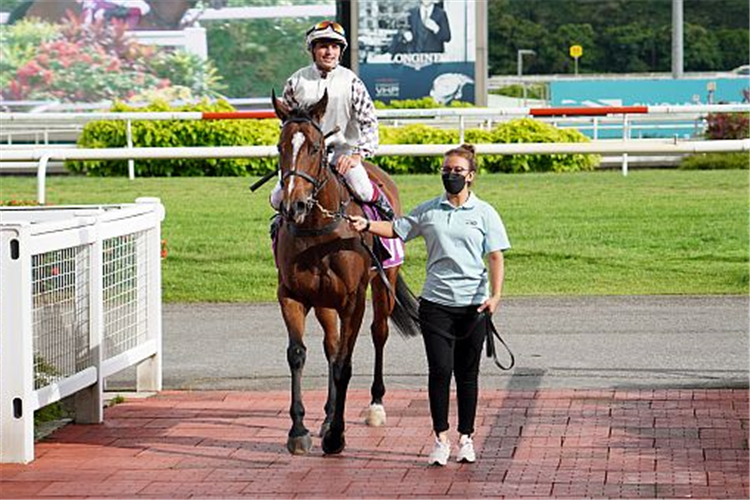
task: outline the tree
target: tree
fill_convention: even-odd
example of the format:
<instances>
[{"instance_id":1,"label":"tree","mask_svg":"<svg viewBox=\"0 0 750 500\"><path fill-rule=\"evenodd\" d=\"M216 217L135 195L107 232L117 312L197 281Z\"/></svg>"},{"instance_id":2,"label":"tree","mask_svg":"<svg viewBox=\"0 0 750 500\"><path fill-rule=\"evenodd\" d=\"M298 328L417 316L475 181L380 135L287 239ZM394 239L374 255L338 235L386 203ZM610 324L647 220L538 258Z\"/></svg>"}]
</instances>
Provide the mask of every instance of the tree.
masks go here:
<instances>
[{"instance_id":1,"label":"tree","mask_svg":"<svg viewBox=\"0 0 750 500\"><path fill-rule=\"evenodd\" d=\"M226 95L233 97L269 96L272 88L280 90L288 76L301 67L310 63L310 56L306 51L304 44L304 34L312 19L289 19L272 19L206 24L209 43L209 55L215 63L227 86Z\"/></svg>"},{"instance_id":2,"label":"tree","mask_svg":"<svg viewBox=\"0 0 750 500\"><path fill-rule=\"evenodd\" d=\"M607 54L608 68L616 68L618 72L647 72L652 70L647 62L650 54L654 52L654 32L647 27L637 23L626 24L628 25L607 28L600 40L603 51Z\"/></svg>"},{"instance_id":3,"label":"tree","mask_svg":"<svg viewBox=\"0 0 750 500\"><path fill-rule=\"evenodd\" d=\"M689 71L708 71L723 67L723 59L719 43L715 34L703 27L690 24L686 24L685 29L685 68Z\"/></svg>"},{"instance_id":4,"label":"tree","mask_svg":"<svg viewBox=\"0 0 750 500\"><path fill-rule=\"evenodd\" d=\"M720 69L729 70L744 64L748 64L750 60L749 45L750 47L750 31L746 29L721 29L716 32L720 50L723 57L723 65Z\"/></svg>"},{"instance_id":5,"label":"tree","mask_svg":"<svg viewBox=\"0 0 750 500\"><path fill-rule=\"evenodd\" d=\"M566 24L561 26L556 30L555 35L556 44L558 49L552 56L550 68L550 72L555 73L572 73L574 70L574 62L569 53L569 47L573 45L580 45L584 51L583 57L579 59L579 72L584 72L585 69L594 67L601 57L601 49L596 41L596 34L593 27L589 24Z\"/></svg>"}]
</instances>

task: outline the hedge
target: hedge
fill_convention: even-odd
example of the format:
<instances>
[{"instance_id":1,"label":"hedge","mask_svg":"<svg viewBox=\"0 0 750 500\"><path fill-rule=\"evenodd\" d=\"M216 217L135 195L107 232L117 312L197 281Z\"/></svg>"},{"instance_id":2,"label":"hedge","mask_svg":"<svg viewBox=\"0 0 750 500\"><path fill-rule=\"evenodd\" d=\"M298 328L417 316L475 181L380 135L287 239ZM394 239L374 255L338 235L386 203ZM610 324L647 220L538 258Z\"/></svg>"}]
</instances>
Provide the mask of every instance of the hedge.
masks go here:
<instances>
[{"instance_id":1,"label":"hedge","mask_svg":"<svg viewBox=\"0 0 750 500\"><path fill-rule=\"evenodd\" d=\"M278 141L279 122L275 120L216 120L206 121L168 120L162 121L132 121L133 147L190 147L272 145ZM272 158L254 158L250 159L207 159L139 160L135 162L136 176L234 176L261 175L276 168L276 160ZM76 144L83 148L109 148L126 146L126 121L102 121L88 122ZM236 111L227 101L205 102L173 108L163 101L157 101L144 108L134 108L118 102L113 107L112 112L145 111L222 111ZM127 175L127 161L115 161L97 160L93 161L65 161L65 167L74 172L94 176Z\"/></svg>"},{"instance_id":2,"label":"hedge","mask_svg":"<svg viewBox=\"0 0 750 500\"><path fill-rule=\"evenodd\" d=\"M709 140L740 140L750 138L750 113L710 113L707 117L707 128L703 136ZM750 169L750 154L738 152L736 153L715 153L690 155L683 158L678 168L688 170Z\"/></svg>"},{"instance_id":3,"label":"hedge","mask_svg":"<svg viewBox=\"0 0 750 500\"><path fill-rule=\"evenodd\" d=\"M238 120L188 121L132 121L133 147L174 147L274 145L278 142L279 126L278 120ZM251 158L247 159L202 159L138 160L135 164L136 176L234 176L261 175L276 169L276 158ZM560 129L532 119L526 118L502 123L489 130L477 129L465 129L465 143L584 142L589 141L583 134L571 129ZM593 170L601 160L598 155L569 154L562 155L479 155L478 165L481 170L489 172L557 172ZM401 127L380 126L380 144L458 144L460 136L457 130L440 129L420 124L414 124ZM86 148L126 147L126 121L94 121L86 125L78 141L78 146ZM441 161L440 157L408 156L380 156L371 160L390 173L433 173L439 170ZM118 102L111 110L115 112L138 111L235 111L226 101L206 102L173 108L163 101L157 101L144 108L134 108ZM127 161L96 161L68 161L64 164L71 171L92 176L127 175Z\"/></svg>"},{"instance_id":4,"label":"hedge","mask_svg":"<svg viewBox=\"0 0 750 500\"><path fill-rule=\"evenodd\" d=\"M697 154L688 156L682 159L679 168L685 170L699 170L744 169L750 169L750 153L734 152L736 153L719 153Z\"/></svg>"}]
</instances>

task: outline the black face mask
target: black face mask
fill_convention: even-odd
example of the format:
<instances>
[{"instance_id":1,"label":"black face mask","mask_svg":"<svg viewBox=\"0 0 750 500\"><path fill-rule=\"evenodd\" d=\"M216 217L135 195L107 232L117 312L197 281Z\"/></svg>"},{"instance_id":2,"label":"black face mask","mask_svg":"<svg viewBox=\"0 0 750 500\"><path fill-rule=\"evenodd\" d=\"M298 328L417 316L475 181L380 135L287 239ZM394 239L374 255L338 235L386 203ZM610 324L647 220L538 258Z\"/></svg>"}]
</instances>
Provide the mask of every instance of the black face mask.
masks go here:
<instances>
[{"instance_id":1,"label":"black face mask","mask_svg":"<svg viewBox=\"0 0 750 500\"><path fill-rule=\"evenodd\" d=\"M445 190L448 194L455 195L462 191L466 184L466 179L463 175L459 174L451 173L447 173L442 175L442 180Z\"/></svg>"}]
</instances>

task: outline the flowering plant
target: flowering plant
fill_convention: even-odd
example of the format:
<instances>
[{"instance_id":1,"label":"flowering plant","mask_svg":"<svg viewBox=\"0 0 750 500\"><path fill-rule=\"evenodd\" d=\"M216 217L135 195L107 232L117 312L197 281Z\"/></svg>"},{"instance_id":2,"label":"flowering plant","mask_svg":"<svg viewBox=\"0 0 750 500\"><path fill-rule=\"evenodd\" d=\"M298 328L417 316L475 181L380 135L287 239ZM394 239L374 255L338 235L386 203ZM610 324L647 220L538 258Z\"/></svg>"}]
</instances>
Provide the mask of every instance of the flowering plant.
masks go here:
<instances>
[{"instance_id":1,"label":"flowering plant","mask_svg":"<svg viewBox=\"0 0 750 500\"><path fill-rule=\"evenodd\" d=\"M706 137L712 140L731 139L747 139L750 135L750 120L747 113L712 113L707 116L707 124Z\"/></svg>"},{"instance_id":2,"label":"flowering plant","mask_svg":"<svg viewBox=\"0 0 750 500\"><path fill-rule=\"evenodd\" d=\"M188 86L199 95L211 94L221 89L220 79L211 63L193 57L174 54L142 44L130 36L124 23L113 20L87 23L70 14L61 26L44 30L45 36L36 36L34 45L24 41L30 39L28 26L24 25L16 31L15 25L10 27L3 39L18 40L12 51L14 64L7 65L7 75L2 81L2 97L11 100L28 100L32 99L81 102L95 102L104 100L129 99L144 92L167 88L174 83Z\"/></svg>"},{"instance_id":3,"label":"flowering plant","mask_svg":"<svg viewBox=\"0 0 750 500\"><path fill-rule=\"evenodd\" d=\"M10 82L6 95L12 99L52 99L64 101L90 102L115 99L120 96L130 97L148 88L169 86L169 80L161 80L151 74L138 71L126 62L107 52L99 45L87 45L81 42L73 42L66 40L57 40L42 44L36 57L17 70L16 79Z\"/></svg>"}]
</instances>

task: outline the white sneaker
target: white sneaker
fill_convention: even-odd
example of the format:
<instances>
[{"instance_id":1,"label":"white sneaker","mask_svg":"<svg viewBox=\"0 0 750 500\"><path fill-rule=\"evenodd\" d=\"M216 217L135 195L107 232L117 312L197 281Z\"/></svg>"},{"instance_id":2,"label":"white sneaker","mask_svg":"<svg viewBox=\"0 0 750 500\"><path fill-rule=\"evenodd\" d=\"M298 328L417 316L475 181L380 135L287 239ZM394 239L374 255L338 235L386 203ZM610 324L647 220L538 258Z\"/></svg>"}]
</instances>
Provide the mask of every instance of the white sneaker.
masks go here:
<instances>
[{"instance_id":1,"label":"white sneaker","mask_svg":"<svg viewBox=\"0 0 750 500\"><path fill-rule=\"evenodd\" d=\"M457 462L474 463L476 460L476 456L471 437L466 435L462 435L459 441L459 449L457 457Z\"/></svg>"},{"instance_id":2,"label":"white sneaker","mask_svg":"<svg viewBox=\"0 0 750 500\"><path fill-rule=\"evenodd\" d=\"M438 438L436 437L434 447L428 458L428 465L437 465L444 466L446 465L450 455L450 442L443 442Z\"/></svg>"}]
</instances>

